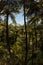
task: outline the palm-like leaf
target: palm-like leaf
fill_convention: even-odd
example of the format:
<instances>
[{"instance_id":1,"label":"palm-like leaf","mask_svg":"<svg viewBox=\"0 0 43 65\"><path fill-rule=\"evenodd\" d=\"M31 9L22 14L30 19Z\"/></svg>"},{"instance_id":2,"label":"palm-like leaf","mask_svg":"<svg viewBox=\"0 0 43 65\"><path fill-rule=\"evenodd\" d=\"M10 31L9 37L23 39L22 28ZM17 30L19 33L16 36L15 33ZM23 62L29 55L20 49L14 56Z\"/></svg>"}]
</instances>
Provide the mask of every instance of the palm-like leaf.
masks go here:
<instances>
[{"instance_id":1,"label":"palm-like leaf","mask_svg":"<svg viewBox=\"0 0 43 65\"><path fill-rule=\"evenodd\" d=\"M11 13L10 16L13 22L13 23L17 23L16 22L14 14Z\"/></svg>"},{"instance_id":2,"label":"palm-like leaf","mask_svg":"<svg viewBox=\"0 0 43 65\"><path fill-rule=\"evenodd\" d=\"M15 21L15 17L14 14L12 14L13 11L14 13L19 13L20 12L19 9L20 9L20 7L19 4L16 1L13 0L13 1L10 1L10 0L8 2L7 1L4 2L4 1L0 1L0 15L5 15L6 13L9 13L10 16L13 22L17 22ZM9 4L8 3L9 2ZM2 4L4 4L2 5ZM17 4L17 5L16 5ZM2 7L1 7L2 6Z\"/></svg>"},{"instance_id":3,"label":"palm-like leaf","mask_svg":"<svg viewBox=\"0 0 43 65\"><path fill-rule=\"evenodd\" d=\"M27 16L31 16L33 14L41 12L40 11L40 9L37 5L37 3L32 3L31 5L30 3L29 11L28 9Z\"/></svg>"},{"instance_id":4,"label":"palm-like leaf","mask_svg":"<svg viewBox=\"0 0 43 65\"><path fill-rule=\"evenodd\" d=\"M38 20L39 20L40 17L41 16L37 15L33 17L26 23L29 24L33 24L34 23Z\"/></svg>"},{"instance_id":5,"label":"palm-like leaf","mask_svg":"<svg viewBox=\"0 0 43 65\"><path fill-rule=\"evenodd\" d=\"M43 2L34 2L33 0L33 3L31 2L27 12L27 16L29 19L29 16L31 20L29 21L28 22L28 23L35 22L36 22L38 18L40 19L41 18L42 20L43 15L42 17L43 13L43 5L42 7ZM33 18L33 16L34 16L34 17Z\"/></svg>"}]
</instances>

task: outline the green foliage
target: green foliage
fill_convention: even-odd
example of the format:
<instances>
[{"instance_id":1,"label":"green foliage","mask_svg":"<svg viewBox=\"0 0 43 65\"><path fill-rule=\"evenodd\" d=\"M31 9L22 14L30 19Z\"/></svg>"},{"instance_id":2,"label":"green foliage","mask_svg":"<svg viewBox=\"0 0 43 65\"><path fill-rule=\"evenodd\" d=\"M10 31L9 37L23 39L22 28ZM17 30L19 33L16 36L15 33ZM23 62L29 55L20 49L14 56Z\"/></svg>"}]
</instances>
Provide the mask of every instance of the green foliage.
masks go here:
<instances>
[{"instance_id":1,"label":"green foliage","mask_svg":"<svg viewBox=\"0 0 43 65\"><path fill-rule=\"evenodd\" d=\"M18 8L16 11L16 8L14 10L14 6L15 8L16 6L19 7L19 5L15 5L18 3L16 1L14 5L13 2L11 5L12 0L11 3L9 0L10 6L8 5L8 1L7 3L2 1L0 1L0 4L2 7L0 7L1 12L3 11L2 15L3 13L5 16L6 13L10 14L7 16L11 15L10 16L15 24L14 23L12 23L15 25L11 25L13 24L8 25L9 32L8 30L9 36L8 37L10 48L10 53L8 50L9 45L7 48L6 37L6 28L8 27L5 27L6 25L4 21L7 21L6 20L7 18L6 16L6 19L3 21L0 17L0 65L24 65L25 63L24 64L25 60L25 58L26 54L25 56L26 50L26 46L25 42L26 44L25 40L26 42L25 36L26 38L25 34L24 25L22 26L17 26L16 24L15 26L16 23L14 15L12 12L20 13L19 12ZM27 26L26 24L27 28L27 40L28 44L27 42L28 47L27 45L28 49L27 47L28 50L27 55L27 60L26 58L27 64L28 65L43 65L43 21L42 17L43 19L42 14L43 14L42 11L42 5L41 7L42 2L43 1L39 2L32 0L27 0L25 4L26 5L25 10L26 15L27 19ZM23 5L24 1L23 3L24 0L23 1L21 0L20 3L23 7ZM7 8L3 8L6 6L6 7L9 6L7 10ZM41 22L39 24L39 22L41 18ZM1 16L1 13L0 14Z\"/></svg>"},{"instance_id":2,"label":"green foliage","mask_svg":"<svg viewBox=\"0 0 43 65\"><path fill-rule=\"evenodd\" d=\"M25 61L25 53L26 51L25 51L25 32L24 32L24 27L23 26L21 27L21 26L18 26L16 27L16 31L15 31L15 27L14 26L10 24L9 26L9 44L10 44L10 55L8 49L7 49L7 43L6 43L6 39L5 38L6 38L6 33L5 33L5 25L3 23L0 23L0 27L2 27L0 31L0 35L2 35L2 37L0 37L0 64L3 65L3 64L9 64L12 65L12 64L15 64L16 65L16 64L19 64L22 65L22 62L24 64L24 61ZM38 44L37 49L36 49L36 42L35 42L36 37L34 35L35 34L35 31L34 31L34 25L33 28L30 27L28 28L27 26L27 30L28 32L27 33L28 33L28 36L27 37L28 37L28 58L27 58L27 63L31 65L32 62L32 59L33 59L33 62L35 65L38 65L40 63L40 64L43 64L43 61L42 60L43 60L43 54L41 50L42 47L40 47L41 46L41 43L38 42L42 40L40 40L40 36L43 37L40 35L41 34L39 30L37 30L37 44ZM34 45L34 51L32 52L32 46ZM3 64L2 64L2 60L3 60ZM4 31L2 34L2 31ZM33 36L32 36L32 33L33 33ZM3 36L3 34L5 35ZM34 38L33 40L32 38ZM33 31L34 31L34 34ZM29 32L29 31L31 31ZM2 38L4 38L2 39ZM15 39L16 38L16 40ZM29 38L31 38L29 39ZM3 40L4 39L4 41ZM29 40L31 40L29 41ZM33 53L33 55L32 54ZM1 60L1 59L3 59ZM3 25L2 24L3 24ZM3 25L4 25L4 26ZM41 31L42 32L42 31ZM2 39L2 40L1 40ZM12 59L13 59L13 60Z\"/></svg>"}]
</instances>

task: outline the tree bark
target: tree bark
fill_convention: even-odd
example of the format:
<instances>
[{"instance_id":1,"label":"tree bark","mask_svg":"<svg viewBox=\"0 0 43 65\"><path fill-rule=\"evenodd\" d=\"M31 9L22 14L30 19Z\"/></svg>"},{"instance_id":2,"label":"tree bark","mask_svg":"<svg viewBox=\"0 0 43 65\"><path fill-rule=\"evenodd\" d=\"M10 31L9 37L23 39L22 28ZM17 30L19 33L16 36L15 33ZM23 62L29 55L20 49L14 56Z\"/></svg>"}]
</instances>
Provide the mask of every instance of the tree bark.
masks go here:
<instances>
[{"instance_id":1,"label":"tree bark","mask_svg":"<svg viewBox=\"0 0 43 65\"><path fill-rule=\"evenodd\" d=\"M27 28L26 24L26 20L25 16L26 18L25 11L25 0L24 1L24 20L25 32L26 35L25 40L26 46L25 50L26 49L25 57L25 61L24 65L27 65L27 56L28 52L27 41Z\"/></svg>"},{"instance_id":2,"label":"tree bark","mask_svg":"<svg viewBox=\"0 0 43 65\"><path fill-rule=\"evenodd\" d=\"M10 47L9 40L9 36L8 25L8 20L9 14L7 12L6 17L6 40L8 52L10 52Z\"/></svg>"}]
</instances>

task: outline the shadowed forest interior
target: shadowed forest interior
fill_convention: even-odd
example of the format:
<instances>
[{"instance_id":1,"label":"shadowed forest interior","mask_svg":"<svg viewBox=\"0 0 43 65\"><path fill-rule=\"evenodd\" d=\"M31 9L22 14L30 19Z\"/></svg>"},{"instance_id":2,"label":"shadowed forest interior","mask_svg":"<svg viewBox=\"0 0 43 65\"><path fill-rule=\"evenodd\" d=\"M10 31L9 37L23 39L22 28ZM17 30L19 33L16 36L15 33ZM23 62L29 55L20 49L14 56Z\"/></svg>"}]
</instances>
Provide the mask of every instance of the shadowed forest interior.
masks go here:
<instances>
[{"instance_id":1,"label":"shadowed forest interior","mask_svg":"<svg viewBox=\"0 0 43 65\"><path fill-rule=\"evenodd\" d=\"M43 65L43 0L0 0L0 65ZM17 17L20 19L17 20L21 19L21 21L18 21L22 23L20 24L18 24L16 20L16 16ZM19 17L20 13L22 14L22 17L21 16ZM12 24L11 22L12 20ZM22 22L23 21L23 24ZM22 18L23 17L23 19Z\"/></svg>"}]
</instances>

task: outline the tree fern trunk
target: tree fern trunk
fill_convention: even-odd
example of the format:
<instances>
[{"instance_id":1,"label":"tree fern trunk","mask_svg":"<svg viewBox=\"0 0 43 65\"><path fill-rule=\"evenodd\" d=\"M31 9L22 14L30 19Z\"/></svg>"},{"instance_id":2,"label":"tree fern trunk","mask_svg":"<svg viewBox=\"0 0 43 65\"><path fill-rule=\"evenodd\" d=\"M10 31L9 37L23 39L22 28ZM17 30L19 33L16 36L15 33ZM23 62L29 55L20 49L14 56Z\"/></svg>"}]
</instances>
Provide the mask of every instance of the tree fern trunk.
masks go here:
<instances>
[{"instance_id":1,"label":"tree fern trunk","mask_svg":"<svg viewBox=\"0 0 43 65\"><path fill-rule=\"evenodd\" d=\"M10 47L9 40L9 36L8 25L8 18L9 14L7 12L6 17L6 38L7 48L10 53Z\"/></svg>"},{"instance_id":2,"label":"tree fern trunk","mask_svg":"<svg viewBox=\"0 0 43 65\"><path fill-rule=\"evenodd\" d=\"M28 52L27 45L27 29L26 22L25 15L26 17L25 12L25 0L24 1L24 21L25 31L26 37L25 37L26 49L25 57L25 61L24 65L27 65L27 56Z\"/></svg>"},{"instance_id":3,"label":"tree fern trunk","mask_svg":"<svg viewBox=\"0 0 43 65\"><path fill-rule=\"evenodd\" d=\"M35 36L35 40L36 50L37 48L37 34L36 25L36 21L34 24Z\"/></svg>"},{"instance_id":4,"label":"tree fern trunk","mask_svg":"<svg viewBox=\"0 0 43 65\"><path fill-rule=\"evenodd\" d=\"M34 61L33 63L34 59L33 57L35 56L33 56L34 52L34 43L33 32L32 33L32 65L34 65Z\"/></svg>"}]
</instances>

